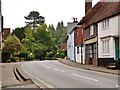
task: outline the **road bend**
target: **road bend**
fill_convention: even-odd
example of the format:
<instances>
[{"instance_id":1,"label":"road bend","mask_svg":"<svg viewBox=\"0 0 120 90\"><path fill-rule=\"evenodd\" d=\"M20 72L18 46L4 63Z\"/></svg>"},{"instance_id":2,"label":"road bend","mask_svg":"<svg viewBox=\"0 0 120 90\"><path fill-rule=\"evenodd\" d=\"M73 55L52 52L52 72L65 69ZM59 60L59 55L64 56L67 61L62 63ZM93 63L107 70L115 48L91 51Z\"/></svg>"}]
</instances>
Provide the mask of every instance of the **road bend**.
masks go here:
<instances>
[{"instance_id":1,"label":"road bend","mask_svg":"<svg viewBox=\"0 0 120 90\"><path fill-rule=\"evenodd\" d=\"M116 75L104 73L93 71L82 69L77 68L69 66L63 64L58 61L44 60L46 61L40 61L26 62L22 64L23 69L33 78L36 78L38 80L44 80L44 82L45 82L50 86L56 88L116 88L120 87L118 84L118 76Z\"/></svg>"}]
</instances>

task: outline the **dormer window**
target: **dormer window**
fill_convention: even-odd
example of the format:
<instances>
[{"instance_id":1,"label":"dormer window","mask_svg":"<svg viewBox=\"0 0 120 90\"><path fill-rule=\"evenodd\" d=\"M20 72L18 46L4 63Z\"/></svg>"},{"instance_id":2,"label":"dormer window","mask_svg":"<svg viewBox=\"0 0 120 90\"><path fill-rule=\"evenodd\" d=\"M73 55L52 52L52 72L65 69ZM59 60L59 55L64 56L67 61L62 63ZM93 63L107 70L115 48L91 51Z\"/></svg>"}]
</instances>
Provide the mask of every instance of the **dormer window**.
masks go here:
<instances>
[{"instance_id":1,"label":"dormer window","mask_svg":"<svg viewBox=\"0 0 120 90\"><path fill-rule=\"evenodd\" d=\"M94 33L94 28L92 24L90 27L90 35L93 35Z\"/></svg>"},{"instance_id":2,"label":"dormer window","mask_svg":"<svg viewBox=\"0 0 120 90\"><path fill-rule=\"evenodd\" d=\"M103 29L105 29L109 28L109 19L107 19L103 21L102 24Z\"/></svg>"}]
</instances>

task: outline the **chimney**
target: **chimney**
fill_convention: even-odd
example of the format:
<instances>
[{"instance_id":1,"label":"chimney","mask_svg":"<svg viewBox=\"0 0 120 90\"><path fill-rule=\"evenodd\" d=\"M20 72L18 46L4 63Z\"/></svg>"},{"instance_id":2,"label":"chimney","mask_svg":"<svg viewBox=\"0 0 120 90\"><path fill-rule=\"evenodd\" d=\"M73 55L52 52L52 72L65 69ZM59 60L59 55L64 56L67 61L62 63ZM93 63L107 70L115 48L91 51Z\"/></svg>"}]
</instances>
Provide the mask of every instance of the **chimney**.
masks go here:
<instances>
[{"instance_id":1,"label":"chimney","mask_svg":"<svg viewBox=\"0 0 120 90\"><path fill-rule=\"evenodd\" d=\"M86 15L88 11L92 8L92 0L85 0L85 15Z\"/></svg>"},{"instance_id":2,"label":"chimney","mask_svg":"<svg viewBox=\"0 0 120 90\"><path fill-rule=\"evenodd\" d=\"M72 20L73 18L73 23L78 23L77 18L73 17Z\"/></svg>"}]
</instances>

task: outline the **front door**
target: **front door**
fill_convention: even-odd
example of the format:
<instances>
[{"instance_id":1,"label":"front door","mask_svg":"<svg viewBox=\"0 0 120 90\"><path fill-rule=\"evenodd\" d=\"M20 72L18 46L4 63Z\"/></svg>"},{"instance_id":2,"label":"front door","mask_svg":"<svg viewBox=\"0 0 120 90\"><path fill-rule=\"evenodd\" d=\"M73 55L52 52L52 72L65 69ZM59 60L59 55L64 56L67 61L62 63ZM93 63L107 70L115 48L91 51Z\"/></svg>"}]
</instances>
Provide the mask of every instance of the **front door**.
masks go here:
<instances>
[{"instance_id":1,"label":"front door","mask_svg":"<svg viewBox=\"0 0 120 90\"><path fill-rule=\"evenodd\" d=\"M115 38L115 60L118 61L119 57L119 52L120 54L119 49L119 38Z\"/></svg>"}]
</instances>

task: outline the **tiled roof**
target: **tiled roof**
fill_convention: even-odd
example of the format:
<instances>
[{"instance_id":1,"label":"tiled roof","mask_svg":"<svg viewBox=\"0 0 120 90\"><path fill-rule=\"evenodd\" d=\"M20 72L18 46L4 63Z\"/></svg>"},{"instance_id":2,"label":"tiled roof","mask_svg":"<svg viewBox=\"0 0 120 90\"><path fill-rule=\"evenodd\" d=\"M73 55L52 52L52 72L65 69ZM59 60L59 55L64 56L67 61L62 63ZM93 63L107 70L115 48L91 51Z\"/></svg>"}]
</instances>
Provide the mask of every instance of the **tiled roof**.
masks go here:
<instances>
[{"instance_id":1,"label":"tiled roof","mask_svg":"<svg viewBox=\"0 0 120 90\"><path fill-rule=\"evenodd\" d=\"M84 15L86 16L79 22L81 23L85 22L86 26L84 27L86 27L96 22L98 22L106 18L112 17L113 16L117 14L120 14L120 1L118 2L99 2L86 14L88 15Z\"/></svg>"}]
</instances>

